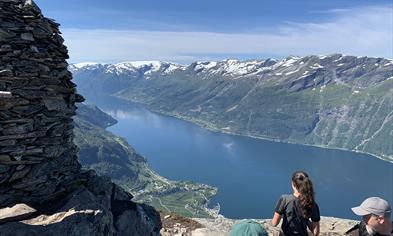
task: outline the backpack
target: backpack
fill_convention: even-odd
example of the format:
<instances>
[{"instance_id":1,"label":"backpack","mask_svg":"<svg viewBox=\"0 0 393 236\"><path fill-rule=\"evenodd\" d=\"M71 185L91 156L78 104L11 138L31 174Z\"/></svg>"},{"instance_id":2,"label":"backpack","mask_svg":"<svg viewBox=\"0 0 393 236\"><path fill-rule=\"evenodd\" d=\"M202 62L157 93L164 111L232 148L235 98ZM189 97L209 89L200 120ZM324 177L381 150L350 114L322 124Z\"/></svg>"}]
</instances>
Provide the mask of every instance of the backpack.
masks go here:
<instances>
[{"instance_id":1,"label":"backpack","mask_svg":"<svg viewBox=\"0 0 393 236\"><path fill-rule=\"evenodd\" d=\"M283 230L285 235L308 235L307 230L308 224L308 220L304 219L303 214L298 203L298 201L291 201L287 206L293 209L286 212L286 216L288 224L288 227L284 229L283 227ZM287 233L289 232L298 232L296 233Z\"/></svg>"},{"instance_id":2,"label":"backpack","mask_svg":"<svg viewBox=\"0 0 393 236\"><path fill-rule=\"evenodd\" d=\"M261 224L251 220L242 220L234 225L230 233L230 236L268 236L268 234Z\"/></svg>"}]
</instances>

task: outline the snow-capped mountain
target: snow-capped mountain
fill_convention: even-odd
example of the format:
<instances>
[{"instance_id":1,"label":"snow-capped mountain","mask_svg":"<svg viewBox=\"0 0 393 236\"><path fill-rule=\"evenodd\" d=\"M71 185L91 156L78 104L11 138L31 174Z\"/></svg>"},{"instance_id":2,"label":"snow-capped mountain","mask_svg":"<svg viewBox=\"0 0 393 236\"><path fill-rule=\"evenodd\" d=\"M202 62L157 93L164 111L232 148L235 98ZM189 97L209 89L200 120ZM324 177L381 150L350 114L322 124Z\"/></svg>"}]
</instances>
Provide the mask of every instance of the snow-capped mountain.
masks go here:
<instances>
[{"instance_id":1,"label":"snow-capped mountain","mask_svg":"<svg viewBox=\"0 0 393 236\"><path fill-rule=\"evenodd\" d=\"M244 79L259 80L260 84L269 84L287 88L291 91L312 88L322 91L327 84L345 84L351 87L356 91L392 77L393 60L381 58L346 56L339 53L325 56L308 56L302 57L292 56L279 60L272 59L243 61L232 59L220 61L200 61L185 65L170 62L152 61L138 61L124 62L115 64L81 63L70 65L70 69L73 74L80 89L94 90L100 93L113 93L128 87L135 80L140 80L182 78L186 79L191 78L206 80L207 79L215 79L240 80Z\"/></svg>"},{"instance_id":2,"label":"snow-capped mountain","mask_svg":"<svg viewBox=\"0 0 393 236\"><path fill-rule=\"evenodd\" d=\"M291 76L306 77L311 75L319 70L334 70L341 73L350 70L369 72L379 69L385 69L393 65L393 61L388 59L378 58L361 57L347 56L339 54L334 54L327 56L311 56L301 57L293 56L280 60L273 59L241 61L234 59L230 59L222 61L200 61L185 65L170 62L152 61L139 61L123 62L115 64L83 63L74 64L70 65L70 70L74 73L78 73L88 71L99 71L106 74L127 75L142 77L147 79L151 78L152 74L167 75L185 71L207 77L216 76L223 76L235 79L247 76L264 76L282 77Z\"/></svg>"},{"instance_id":3,"label":"snow-capped mountain","mask_svg":"<svg viewBox=\"0 0 393 236\"><path fill-rule=\"evenodd\" d=\"M90 70L101 70L102 73L117 74L117 75L126 74L139 74L148 75L153 73L157 73L168 74L176 70L184 70L185 66L175 63L164 62L158 61L132 61L128 62L124 62L113 64L105 64L93 63L87 62L89 63L83 63L71 64L69 67L72 73Z\"/></svg>"},{"instance_id":4,"label":"snow-capped mountain","mask_svg":"<svg viewBox=\"0 0 393 236\"><path fill-rule=\"evenodd\" d=\"M232 59L221 61L200 61L185 65L166 62L127 62L115 64L98 64L90 63L71 65L71 69L80 92L85 95L89 93L97 94L112 95L128 100L139 102L156 111L188 118L217 129L240 134L298 143L367 152L393 162L392 128L393 130L393 63L391 59L349 56L334 54L325 56L291 56L281 60L272 59L241 61Z\"/></svg>"}]
</instances>

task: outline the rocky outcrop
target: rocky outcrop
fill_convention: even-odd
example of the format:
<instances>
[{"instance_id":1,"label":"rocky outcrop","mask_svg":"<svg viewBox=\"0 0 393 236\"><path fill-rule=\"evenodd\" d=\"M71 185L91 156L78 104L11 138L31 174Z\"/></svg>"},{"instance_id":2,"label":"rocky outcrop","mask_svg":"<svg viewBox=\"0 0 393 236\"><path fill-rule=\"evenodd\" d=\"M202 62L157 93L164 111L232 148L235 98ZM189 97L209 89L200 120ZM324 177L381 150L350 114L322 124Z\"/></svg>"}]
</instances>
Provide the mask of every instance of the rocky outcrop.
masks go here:
<instances>
[{"instance_id":1,"label":"rocky outcrop","mask_svg":"<svg viewBox=\"0 0 393 236\"><path fill-rule=\"evenodd\" d=\"M108 179L97 177L95 173L92 171L85 173L85 183L63 197L45 202L43 206L37 207L37 212L33 209L22 210L18 207L12 211L8 208L7 215L9 220L0 218L0 222L9 222L0 226L1 235L99 235L157 235L160 228L160 220L156 212L152 207L141 204L136 204L131 201L132 196L125 192L120 188Z\"/></svg>"},{"instance_id":2,"label":"rocky outcrop","mask_svg":"<svg viewBox=\"0 0 393 236\"><path fill-rule=\"evenodd\" d=\"M1 235L152 235L158 234L161 225L158 213L149 206L132 203L132 196L105 178L99 177L92 171L83 171L77 159L78 148L73 142L73 117L76 109L75 103L83 101L83 97L76 93L75 83L71 82L72 76L67 69L68 53L56 23L43 16L39 8L30 0L0 0L0 208L7 208L7 212L0 211L0 219L4 224L0 225ZM26 204L27 213L20 210L21 203Z\"/></svg>"},{"instance_id":3,"label":"rocky outcrop","mask_svg":"<svg viewBox=\"0 0 393 236\"><path fill-rule=\"evenodd\" d=\"M190 219L169 214L163 214L161 215L163 226L161 232L163 236L226 236L230 233L232 226L240 221L239 219L230 219L220 216L214 219L198 218ZM356 221L337 218L329 217L321 217L320 226L321 226L320 233L321 236L341 236L346 234L344 233L358 223ZM272 227L270 219L260 220L254 220L261 224L271 236L281 236L282 234L280 227Z\"/></svg>"}]
</instances>

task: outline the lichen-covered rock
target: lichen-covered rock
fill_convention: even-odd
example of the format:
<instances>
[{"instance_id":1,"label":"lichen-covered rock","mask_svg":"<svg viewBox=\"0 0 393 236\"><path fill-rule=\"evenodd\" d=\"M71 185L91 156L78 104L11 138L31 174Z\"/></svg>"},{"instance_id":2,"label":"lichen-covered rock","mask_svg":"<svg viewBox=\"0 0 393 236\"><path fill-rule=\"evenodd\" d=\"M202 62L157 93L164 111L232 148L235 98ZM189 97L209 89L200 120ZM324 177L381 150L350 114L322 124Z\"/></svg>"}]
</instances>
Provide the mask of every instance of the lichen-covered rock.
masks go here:
<instances>
[{"instance_id":1,"label":"lichen-covered rock","mask_svg":"<svg viewBox=\"0 0 393 236\"><path fill-rule=\"evenodd\" d=\"M1 235L152 235L158 235L161 225L158 213L150 207L132 202L132 196L115 185L108 179L97 176L94 172L81 170L81 166L77 160L78 149L73 140L73 119L76 108L75 103L83 101L83 97L76 92L76 86L72 81L72 76L67 67L68 54L56 22L43 16L40 10L32 0L0 0L0 208L5 208L8 215L0 215L5 219L0 227ZM23 203L36 212L28 215L18 212L19 203Z\"/></svg>"}]
</instances>

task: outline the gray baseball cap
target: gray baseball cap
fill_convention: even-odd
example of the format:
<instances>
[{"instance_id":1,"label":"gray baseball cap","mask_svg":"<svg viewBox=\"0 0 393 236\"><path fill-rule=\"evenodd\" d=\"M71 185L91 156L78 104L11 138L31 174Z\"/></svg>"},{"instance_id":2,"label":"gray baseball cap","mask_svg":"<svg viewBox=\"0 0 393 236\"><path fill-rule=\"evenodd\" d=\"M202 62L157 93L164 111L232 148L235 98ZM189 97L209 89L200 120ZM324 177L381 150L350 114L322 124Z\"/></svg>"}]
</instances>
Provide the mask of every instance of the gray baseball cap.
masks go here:
<instances>
[{"instance_id":1,"label":"gray baseball cap","mask_svg":"<svg viewBox=\"0 0 393 236\"><path fill-rule=\"evenodd\" d=\"M363 201L360 206L354 207L353 206L352 210L356 215L363 216L367 215L372 214L380 216L389 215L391 214L391 208L386 200L383 199L378 197L370 197Z\"/></svg>"}]
</instances>

